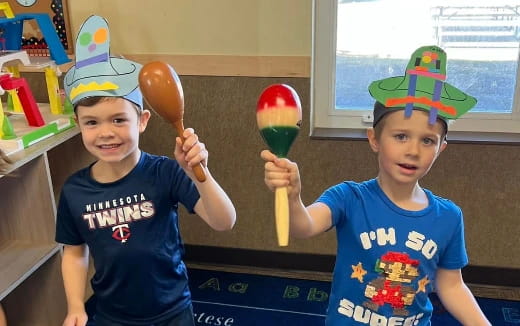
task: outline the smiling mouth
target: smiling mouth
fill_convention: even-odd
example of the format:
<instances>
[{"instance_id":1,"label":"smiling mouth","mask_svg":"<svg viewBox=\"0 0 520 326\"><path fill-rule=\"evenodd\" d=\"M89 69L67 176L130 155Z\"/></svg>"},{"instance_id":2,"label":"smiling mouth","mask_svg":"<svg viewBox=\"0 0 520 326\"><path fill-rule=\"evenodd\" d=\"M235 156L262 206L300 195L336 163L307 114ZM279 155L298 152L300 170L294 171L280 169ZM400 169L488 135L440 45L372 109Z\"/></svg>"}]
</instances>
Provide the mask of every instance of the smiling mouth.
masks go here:
<instances>
[{"instance_id":1,"label":"smiling mouth","mask_svg":"<svg viewBox=\"0 0 520 326\"><path fill-rule=\"evenodd\" d=\"M116 148L120 146L120 144L108 144L104 145L98 145L97 147L101 149L111 149Z\"/></svg>"},{"instance_id":2,"label":"smiling mouth","mask_svg":"<svg viewBox=\"0 0 520 326\"><path fill-rule=\"evenodd\" d=\"M400 167L405 169L412 170L417 170L417 167L415 165L405 164L398 164Z\"/></svg>"}]
</instances>

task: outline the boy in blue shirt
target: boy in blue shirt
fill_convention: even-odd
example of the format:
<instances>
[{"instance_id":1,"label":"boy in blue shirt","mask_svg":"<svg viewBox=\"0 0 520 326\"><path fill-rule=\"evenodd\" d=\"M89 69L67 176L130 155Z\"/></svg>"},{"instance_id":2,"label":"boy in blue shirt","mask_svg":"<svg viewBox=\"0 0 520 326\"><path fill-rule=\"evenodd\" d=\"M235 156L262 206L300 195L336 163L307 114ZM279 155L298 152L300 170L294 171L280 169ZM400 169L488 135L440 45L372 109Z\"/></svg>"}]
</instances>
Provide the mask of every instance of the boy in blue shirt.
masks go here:
<instances>
[{"instance_id":1,"label":"boy in blue shirt","mask_svg":"<svg viewBox=\"0 0 520 326\"><path fill-rule=\"evenodd\" d=\"M75 108L76 117L86 149L97 158L96 162L69 177L61 192L57 216L56 241L64 244L62 269L68 307L64 326L84 326L87 321L84 303L89 254L93 257L95 272L91 284L97 299L95 322L96 326L148 325L161 326L194 325L194 321L186 267L182 260L184 249L178 226L178 204L184 205L189 212L196 213L214 230L229 230L234 226L236 215L234 207L226 194L211 175L207 166L208 152L192 129L185 129L183 142L177 136L174 153L176 160L143 152L139 148L139 136L146 128L150 115L149 111L143 109L143 100L138 84L139 63L109 56L109 38L107 21L98 16L91 16L80 29L76 46L76 65L69 70L64 78L65 90ZM206 175L206 182L197 182L191 167L201 163Z\"/></svg>"},{"instance_id":2,"label":"boy in blue shirt","mask_svg":"<svg viewBox=\"0 0 520 326\"><path fill-rule=\"evenodd\" d=\"M446 83L446 52L435 46L425 46L415 51L406 70L406 75L373 82L368 89L375 99L373 128L366 131L370 147L377 154L379 169L377 178L359 183L348 181L329 188L311 206L305 207L301 200L301 182L297 164L286 159L280 159L266 149L260 155L265 161L265 181L269 189L288 186L291 235L306 239L335 227L337 236L337 255L326 321L326 325L429 325L433 307L427 295L435 290L448 311L465 326L490 325L461 277L461 270L468 262L464 240L463 215L461 209L450 200L439 197L419 185L419 180L426 175L439 155L446 147L447 119L454 119L466 112L476 103L475 99Z\"/></svg>"}]
</instances>

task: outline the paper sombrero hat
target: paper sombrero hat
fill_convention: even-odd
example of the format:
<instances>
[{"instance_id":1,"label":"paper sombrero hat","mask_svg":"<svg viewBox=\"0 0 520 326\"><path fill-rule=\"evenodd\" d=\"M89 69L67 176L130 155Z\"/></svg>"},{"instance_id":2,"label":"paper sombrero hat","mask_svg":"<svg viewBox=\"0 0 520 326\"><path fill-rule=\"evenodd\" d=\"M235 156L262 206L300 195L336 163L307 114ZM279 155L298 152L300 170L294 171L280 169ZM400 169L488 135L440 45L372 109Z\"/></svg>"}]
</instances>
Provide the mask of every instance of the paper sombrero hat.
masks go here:
<instances>
[{"instance_id":1,"label":"paper sombrero hat","mask_svg":"<svg viewBox=\"0 0 520 326\"><path fill-rule=\"evenodd\" d=\"M433 124L439 116L446 119L456 119L468 111L477 103L476 99L446 82L447 72L446 68L447 60L446 52L439 47L431 45L418 48L412 55L406 69L405 76L392 77L372 82L369 86L369 91L372 97L389 109L396 108L404 108L406 117L410 116L414 107L430 111L429 123Z\"/></svg>"},{"instance_id":2,"label":"paper sombrero hat","mask_svg":"<svg viewBox=\"0 0 520 326\"><path fill-rule=\"evenodd\" d=\"M107 21L103 17L92 15L83 24L80 29L76 40L75 55L76 56L75 65L68 70L64 78L64 89L72 104L74 105L83 98L95 96L122 97L133 102L143 109L143 102L142 95L138 86L138 75L142 65L138 63L125 59L110 56L110 35Z\"/></svg>"}]
</instances>

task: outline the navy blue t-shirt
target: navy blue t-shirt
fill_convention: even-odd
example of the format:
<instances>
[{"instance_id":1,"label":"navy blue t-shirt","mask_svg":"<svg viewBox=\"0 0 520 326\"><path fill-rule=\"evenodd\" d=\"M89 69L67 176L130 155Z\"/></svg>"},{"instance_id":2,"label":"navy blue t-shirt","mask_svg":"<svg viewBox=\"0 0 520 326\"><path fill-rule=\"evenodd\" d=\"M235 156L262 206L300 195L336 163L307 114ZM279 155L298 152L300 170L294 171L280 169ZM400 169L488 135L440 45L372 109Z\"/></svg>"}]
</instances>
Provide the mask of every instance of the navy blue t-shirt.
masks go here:
<instances>
[{"instance_id":1,"label":"navy blue t-shirt","mask_svg":"<svg viewBox=\"0 0 520 326\"><path fill-rule=\"evenodd\" d=\"M182 260L184 249L179 231L177 210L179 202L191 213L200 196L195 186L176 161L166 157L152 155L143 152L138 163L130 173L121 179L110 183L98 183L90 175L91 167L80 170L68 178L62 190L57 215L56 241L68 245L87 244L94 261L95 271L91 284L97 298L97 312L106 318L118 322L139 325L159 322L169 318L187 307L191 302L186 268Z\"/></svg>"}]
</instances>

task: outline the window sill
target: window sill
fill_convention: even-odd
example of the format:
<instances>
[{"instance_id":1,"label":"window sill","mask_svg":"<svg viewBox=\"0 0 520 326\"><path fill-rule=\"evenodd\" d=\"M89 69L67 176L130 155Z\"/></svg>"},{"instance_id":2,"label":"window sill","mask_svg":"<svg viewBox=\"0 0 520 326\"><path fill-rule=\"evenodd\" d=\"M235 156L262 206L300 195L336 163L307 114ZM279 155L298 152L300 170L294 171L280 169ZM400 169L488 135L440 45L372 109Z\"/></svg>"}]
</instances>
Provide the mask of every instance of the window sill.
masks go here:
<instances>
[{"instance_id":1,"label":"window sill","mask_svg":"<svg viewBox=\"0 0 520 326\"><path fill-rule=\"evenodd\" d=\"M520 133L508 133L486 132L474 132L450 131L448 134L448 141L451 143L468 143L511 144L520 144ZM310 135L309 135L311 139L351 140L366 140L366 129L333 128L311 128Z\"/></svg>"}]
</instances>

